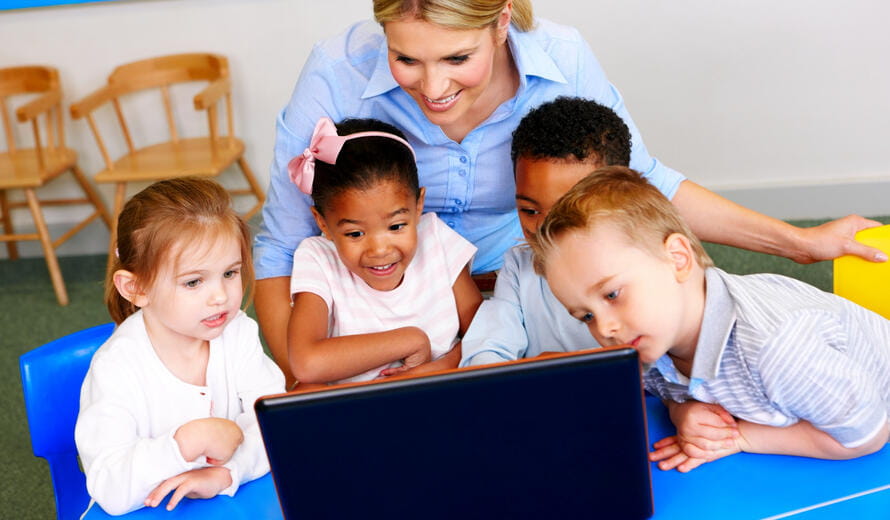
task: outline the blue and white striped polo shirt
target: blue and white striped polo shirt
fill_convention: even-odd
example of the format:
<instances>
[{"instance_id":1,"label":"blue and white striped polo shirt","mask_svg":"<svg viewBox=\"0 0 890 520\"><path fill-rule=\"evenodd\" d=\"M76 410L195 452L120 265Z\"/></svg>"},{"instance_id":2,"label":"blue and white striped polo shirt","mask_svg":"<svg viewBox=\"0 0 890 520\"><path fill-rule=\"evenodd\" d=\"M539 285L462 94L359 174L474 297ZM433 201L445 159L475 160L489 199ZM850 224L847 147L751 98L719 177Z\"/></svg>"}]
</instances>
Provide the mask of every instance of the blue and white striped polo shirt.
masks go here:
<instances>
[{"instance_id":1,"label":"blue and white striped polo shirt","mask_svg":"<svg viewBox=\"0 0 890 520\"><path fill-rule=\"evenodd\" d=\"M803 419L829 434L845 447L852 448L869 441L887 421L890 410L890 321L845 299L784 276L767 274L741 276L729 274L717 268L708 268L706 272L707 294L704 314L690 379L679 373L667 354L658 360L645 374L646 389L662 398L682 402L690 398L721 405L734 416L748 421L775 426L787 426Z\"/></svg>"}]
</instances>

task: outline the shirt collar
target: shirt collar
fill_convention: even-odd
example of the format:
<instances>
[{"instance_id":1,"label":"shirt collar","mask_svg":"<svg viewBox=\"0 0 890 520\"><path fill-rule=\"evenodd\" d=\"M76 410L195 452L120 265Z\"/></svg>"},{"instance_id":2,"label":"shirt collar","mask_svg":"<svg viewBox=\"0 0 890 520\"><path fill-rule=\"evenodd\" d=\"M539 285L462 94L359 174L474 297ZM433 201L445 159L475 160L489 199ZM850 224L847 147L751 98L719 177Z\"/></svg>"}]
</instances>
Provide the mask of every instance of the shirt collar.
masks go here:
<instances>
[{"instance_id":1,"label":"shirt collar","mask_svg":"<svg viewBox=\"0 0 890 520\"><path fill-rule=\"evenodd\" d=\"M521 83L527 83L527 77L534 76L560 83L567 83L567 81L553 60L545 51L530 32L521 32L511 25L508 30L508 39L513 59L519 73ZM374 70L362 95L362 99L366 99L387 93L399 86L392 76L388 62L388 46L385 36L381 41Z\"/></svg>"},{"instance_id":2,"label":"shirt collar","mask_svg":"<svg viewBox=\"0 0 890 520\"><path fill-rule=\"evenodd\" d=\"M728 339L736 320L736 307L722 276L726 275L718 268L709 268L705 270L706 288L706 299L702 322L693 362L691 379L708 380L717 377L722 356L726 348Z\"/></svg>"}]
</instances>

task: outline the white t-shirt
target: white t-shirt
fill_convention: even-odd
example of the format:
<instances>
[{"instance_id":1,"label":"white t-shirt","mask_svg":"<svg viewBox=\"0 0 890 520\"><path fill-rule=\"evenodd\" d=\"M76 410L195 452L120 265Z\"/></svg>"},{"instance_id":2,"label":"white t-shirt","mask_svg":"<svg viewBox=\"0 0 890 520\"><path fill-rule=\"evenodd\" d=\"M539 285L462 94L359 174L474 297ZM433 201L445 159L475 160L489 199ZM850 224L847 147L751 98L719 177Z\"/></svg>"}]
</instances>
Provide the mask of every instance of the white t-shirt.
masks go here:
<instances>
[{"instance_id":1,"label":"white t-shirt","mask_svg":"<svg viewBox=\"0 0 890 520\"><path fill-rule=\"evenodd\" d=\"M140 508L148 494L164 480L190 470L208 466L203 456L192 462L185 461L173 436L179 427L194 419L220 417L235 421L243 431L245 439L225 466L230 469L233 485L220 493L232 496L242 483L258 478L270 470L254 411L254 402L259 396L284 392L284 377L277 365L265 354L260 343L256 323L241 311L227 326L220 336L210 341L205 386L197 386L184 382L171 373L155 353L145 328L142 311L138 311L119 325L113 334L95 353L81 390L80 409L75 430L76 445L83 464L90 496L108 513L118 515Z\"/></svg>"},{"instance_id":2,"label":"white t-shirt","mask_svg":"<svg viewBox=\"0 0 890 520\"><path fill-rule=\"evenodd\" d=\"M475 247L447 226L433 212L422 215L418 227L417 252L406 269L401 285L390 291L378 291L369 286L342 263L332 241L320 236L304 239L294 254L294 265L291 280L291 294L306 292L315 294L323 299L329 310L329 337L333 337L386 331L408 326L416 326L423 330L430 339L432 360L440 357L451 350L456 342L459 328L459 319L452 287L458 276L476 251ZM395 364L378 367L340 382L373 380L380 371Z\"/></svg>"}]
</instances>

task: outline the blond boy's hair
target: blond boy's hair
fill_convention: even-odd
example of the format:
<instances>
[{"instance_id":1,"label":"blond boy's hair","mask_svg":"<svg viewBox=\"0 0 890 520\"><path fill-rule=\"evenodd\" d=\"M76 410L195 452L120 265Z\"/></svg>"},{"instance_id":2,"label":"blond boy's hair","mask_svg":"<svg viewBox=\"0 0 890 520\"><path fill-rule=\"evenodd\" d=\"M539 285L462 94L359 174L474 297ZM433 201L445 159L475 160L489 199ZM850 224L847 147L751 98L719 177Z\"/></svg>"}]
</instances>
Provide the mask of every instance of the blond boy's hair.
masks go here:
<instances>
[{"instance_id":1,"label":"blond boy's hair","mask_svg":"<svg viewBox=\"0 0 890 520\"><path fill-rule=\"evenodd\" d=\"M546 273L546 263L555 246L556 240L570 231L590 229L597 225L608 223L616 227L630 243L657 256L664 256L663 242L673 233L679 233L689 239L698 264L703 268L713 266L713 262L673 205L667 198L636 171L622 166L608 166L596 170L580 181L553 206L536 234L528 241L533 250L535 271L542 276Z\"/></svg>"},{"instance_id":2,"label":"blond boy's hair","mask_svg":"<svg viewBox=\"0 0 890 520\"><path fill-rule=\"evenodd\" d=\"M381 24L401 20L408 17L429 22L443 27L460 30L477 29L496 26L499 17L508 0L373 0L373 10L376 21ZM531 0L514 0L511 22L522 33L531 30L534 26L534 20Z\"/></svg>"}]
</instances>

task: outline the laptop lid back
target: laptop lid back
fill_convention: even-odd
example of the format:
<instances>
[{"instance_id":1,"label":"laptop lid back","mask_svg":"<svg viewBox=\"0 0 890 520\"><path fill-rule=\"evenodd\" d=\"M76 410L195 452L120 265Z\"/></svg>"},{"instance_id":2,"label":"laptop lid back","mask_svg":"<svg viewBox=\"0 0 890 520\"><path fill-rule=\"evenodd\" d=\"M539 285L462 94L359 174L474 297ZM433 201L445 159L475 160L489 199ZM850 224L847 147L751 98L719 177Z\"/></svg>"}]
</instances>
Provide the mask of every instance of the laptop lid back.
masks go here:
<instances>
[{"instance_id":1,"label":"laptop lid back","mask_svg":"<svg viewBox=\"0 0 890 520\"><path fill-rule=\"evenodd\" d=\"M574 353L467 370L456 370L426 377L263 398L255 405L283 512L288 519L356 518L367 517L444 519L465 518L648 518L652 513L651 479L639 363L634 349L622 348Z\"/></svg>"}]
</instances>

